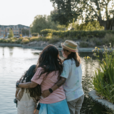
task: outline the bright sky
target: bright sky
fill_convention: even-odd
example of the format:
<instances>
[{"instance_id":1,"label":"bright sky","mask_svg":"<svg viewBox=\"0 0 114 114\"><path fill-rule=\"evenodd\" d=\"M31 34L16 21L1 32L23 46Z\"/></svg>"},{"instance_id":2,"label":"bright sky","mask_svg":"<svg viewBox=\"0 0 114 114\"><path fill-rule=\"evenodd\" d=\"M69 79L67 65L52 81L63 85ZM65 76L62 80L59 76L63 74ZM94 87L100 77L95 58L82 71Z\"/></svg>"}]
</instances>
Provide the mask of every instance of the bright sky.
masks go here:
<instances>
[{"instance_id":1,"label":"bright sky","mask_svg":"<svg viewBox=\"0 0 114 114\"><path fill-rule=\"evenodd\" d=\"M51 0L0 0L0 25L14 25L21 24L25 25L30 26L30 25L33 21L35 16L38 15L50 15L50 11L52 11L54 9L51 2L49 1Z\"/></svg>"}]
</instances>

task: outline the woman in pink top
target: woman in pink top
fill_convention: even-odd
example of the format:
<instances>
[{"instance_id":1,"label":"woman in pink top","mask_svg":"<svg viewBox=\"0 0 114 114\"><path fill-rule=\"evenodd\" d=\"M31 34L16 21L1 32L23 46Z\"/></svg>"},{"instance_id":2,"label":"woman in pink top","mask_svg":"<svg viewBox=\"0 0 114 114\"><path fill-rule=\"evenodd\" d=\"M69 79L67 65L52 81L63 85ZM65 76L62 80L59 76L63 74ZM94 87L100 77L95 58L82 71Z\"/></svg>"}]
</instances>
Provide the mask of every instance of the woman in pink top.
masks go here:
<instances>
[{"instance_id":1,"label":"woman in pink top","mask_svg":"<svg viewBox=\"0 0 114 114\"><path fill-rule=\"evenodd\" d=\"M63 67L62 64L61 59L59 57L59 52L56 47L52 45L48 45L42 52L40 55L36 69L36 72L31 81L32 82L24 83L17 83L17 87L24 88L33 88L37 86L37 85L41 85L42 92L48 89L51 94L48 97L40 99L40 107L39 114L70 114L68 106L66 100L65 94L62 86L58 88L58 89L53 92L53 89L50 88L57 83L60 78L61 77L59 77L62 72Z\"/></svg>"}]
</instances>

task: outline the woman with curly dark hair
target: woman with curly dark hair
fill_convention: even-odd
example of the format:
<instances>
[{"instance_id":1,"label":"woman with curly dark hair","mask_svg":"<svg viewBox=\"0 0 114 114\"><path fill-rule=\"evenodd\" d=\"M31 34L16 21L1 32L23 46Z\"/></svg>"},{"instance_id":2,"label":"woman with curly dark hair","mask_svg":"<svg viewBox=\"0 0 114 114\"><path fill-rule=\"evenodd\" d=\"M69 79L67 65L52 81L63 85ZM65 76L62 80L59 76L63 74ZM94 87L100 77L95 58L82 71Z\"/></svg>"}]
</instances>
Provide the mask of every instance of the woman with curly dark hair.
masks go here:
<instances>
[{"instance_id":1,"label":"woman with curly dark hair","mask_svg":"<svg viewBox=\"0 0 114 114\"><path fill-rule=\"evenodd\" d=\"M77 51L77 45L74 41L68 40L65 41L65 42L61 44L62 48L63 48L62 50L62 54L65 59L64 58L63 66L63 70L61 74L60 75L62 79L67 80L63 82L63 84L62 83L59 85L63 85L64 84L64 86L63 86L65 91L67 101L69 108L71 114L80 114L80 109L81 111L82 104L84 100L84 92L82 86L82 75L81 60L79 55ZM42 96L47 97L51 94L47 91L49 90L45 90L44 92L43 90ZM56 91L57 87L57 83L52 87L51 88L55 91ZM54 89L52 88L56 88L56 89Z\"/></svg>"},{"instance_id":2,"label":"woman with curly dark hair","mask_svg":"<svg viewBox=\"0 0 114 114\"><path fill-rule=\"evenodd\" d=\"M52 45L47 45L49 46L45 47L40 55L37 65L36 70L36 72L31 81L32 82L26 83L16 83L17 87L22 88L32 88L37 86L38 84L42 86L41 87L42 92L48 89L48 90L51 94L48 97L44 98L42 96L39 102L40 102L40 107L39 114L70 114L66 100L65 94L62 86L60 86L56 91L52 91L54 90L50 88L56 83L58 83L58 80L60 80L60 74L62 73L63 65L62 67L62 62L59 56L59 52L57 48L56 47ZM59 86L59 85L60 84L56 85Z\"/></svg>"},{"instance_id":3,"label":"woman with curly dark hair","mask_svg":"<svg viewBox=\"0 0 114 114\"><path fill-rule=\"evenodd\" d=\"M17 107L17 111L18 113L16 114L33 114L33 113L36 108L36 106L40 96L41 96L41 89L40 85L35 86L37 87L25 89L17 88L15 96L18 103ZM23 83L26 82L30 82L33 77L35 73L36 65L32 65L20 79L19 82Z\"/></svg>"}]
</instances>

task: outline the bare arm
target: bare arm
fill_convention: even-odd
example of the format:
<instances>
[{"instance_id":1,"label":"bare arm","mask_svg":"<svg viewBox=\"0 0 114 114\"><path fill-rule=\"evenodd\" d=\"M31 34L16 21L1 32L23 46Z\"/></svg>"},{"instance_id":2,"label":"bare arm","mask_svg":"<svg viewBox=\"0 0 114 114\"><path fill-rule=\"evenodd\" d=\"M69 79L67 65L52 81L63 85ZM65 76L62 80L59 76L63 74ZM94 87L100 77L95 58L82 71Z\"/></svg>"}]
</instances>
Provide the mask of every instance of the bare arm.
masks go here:
<instances>
[{"instance_id":1,"label":"bare arm","mask_svg":"<svg viewBox=\"0 0 114 114\"><path fill-rule=\"evenodd\" d=\"M64 84L66 80L66 78L61 77L59 80L51 89L54 91ZM44 98L49 96L51 93L50 94L49 90L46 90L42 92L42 95Z\"/></svg>"},{"instance_id":2,"label":"bare arm","mask_svg":"<svg viewBox=\"0 0 114 114\"><path fill-rule=\"evenodd\" d=\"M19 88L16 88L15 96L16 98L19 90Z\"/></svg>"},{"instance_id":3,"label":"bare arm","mask_svg":"<svg viewBox=\"0 0 114 114\"><path fill-rule=\"evenodd\" d=\"M39 84L32 82L29 82L25 83L19 83L18 87L21 88L33 88L37 86Z\"/></svg>"}]
</instances>

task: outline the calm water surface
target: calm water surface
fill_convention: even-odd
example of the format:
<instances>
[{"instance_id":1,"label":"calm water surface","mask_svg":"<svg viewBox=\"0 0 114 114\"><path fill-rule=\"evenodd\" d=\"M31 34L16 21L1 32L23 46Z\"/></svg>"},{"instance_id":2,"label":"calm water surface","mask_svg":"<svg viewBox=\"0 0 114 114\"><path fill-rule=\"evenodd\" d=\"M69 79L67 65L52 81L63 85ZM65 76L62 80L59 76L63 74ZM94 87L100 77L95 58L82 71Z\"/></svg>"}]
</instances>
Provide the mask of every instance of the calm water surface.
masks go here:
<instances>
[{"instance_id":1,"label":"calm water surface","mask_svg":"<svg viewBox=\"0 0 114 114\"><path fill-rule=\"evenodd\" d=\"M38 53L40 52L39 50L27 49L20 48L16 47L0 47L0 114L16 114L17 109L16 108L15 103L14 105L13 101L15 94L15 84L16 82L24 73L31 65L36 64L39 56ZM82 58L87 55L92 56L92 53L80 53L82 63L83 75L83 76L88 75L92 75L94 74L95 66L94 68L90 61L88 63ZM98 62L95 60L94 59L94 63L96 67L98 66Z\"/></svg>"}]
</instances>

